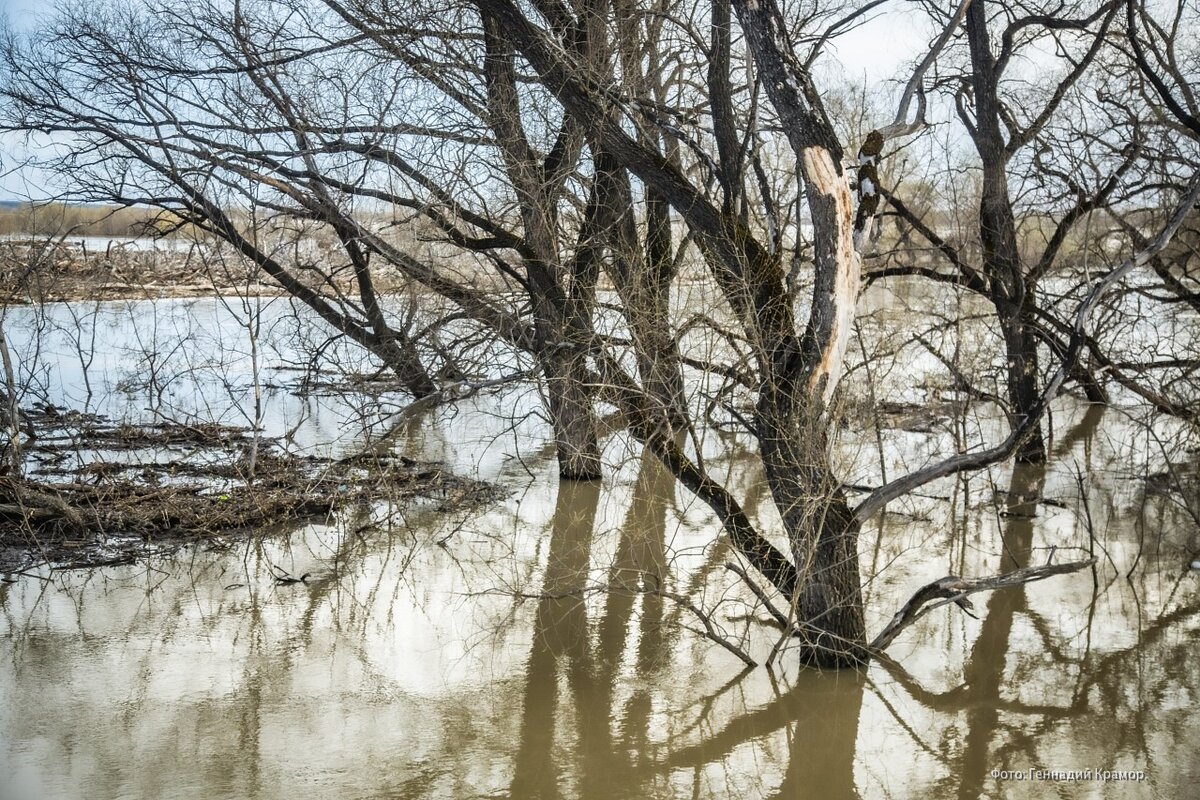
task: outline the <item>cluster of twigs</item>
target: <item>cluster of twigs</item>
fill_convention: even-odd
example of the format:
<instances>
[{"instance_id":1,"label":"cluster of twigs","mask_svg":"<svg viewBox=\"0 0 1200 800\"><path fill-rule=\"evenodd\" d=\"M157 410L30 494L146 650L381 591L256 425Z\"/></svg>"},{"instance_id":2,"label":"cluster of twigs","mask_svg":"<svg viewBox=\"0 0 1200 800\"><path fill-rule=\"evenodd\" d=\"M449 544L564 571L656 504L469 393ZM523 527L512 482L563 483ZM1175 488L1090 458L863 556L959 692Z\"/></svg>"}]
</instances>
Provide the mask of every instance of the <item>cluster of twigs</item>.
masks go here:
<instances>
[{"instance_id":1,"label":"cluster of twigs","mask_svg":"<svg viewBox=\"0 0 1200 800\"><path fill-rule=\"evenodd\" d=\"M337 460L288 452L276 440L259 438L253 464L249 456L250 438L245 430L217 425L190 426L178 424L99 426L94 417L78 417L73 432L40 442L34 454L42 466L25 475L0 474L0 560L6 567L37 561L84 566L111 562L113 549L128 553L151 546L178 544L234 533L277 532L298 521L321 518L344 507L377 501L400 502L428 497L447 507L470 506L496 496L493 486L456 476L435 464L381 455ZM86 454L101 450L133 456L153 449L153 458L106 461L90 458L74 466L63 466L67 446Z\"/></svg>"}]
</instances>

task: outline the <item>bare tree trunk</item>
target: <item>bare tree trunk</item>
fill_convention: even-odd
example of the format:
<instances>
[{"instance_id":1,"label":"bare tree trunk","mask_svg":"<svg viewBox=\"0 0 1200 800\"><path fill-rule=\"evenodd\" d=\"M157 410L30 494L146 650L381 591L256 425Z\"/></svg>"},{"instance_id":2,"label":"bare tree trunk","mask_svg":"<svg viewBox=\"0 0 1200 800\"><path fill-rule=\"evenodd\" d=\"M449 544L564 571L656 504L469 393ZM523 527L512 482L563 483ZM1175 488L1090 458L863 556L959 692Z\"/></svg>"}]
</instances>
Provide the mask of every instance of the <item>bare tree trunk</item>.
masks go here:
<instances>
[{"instance_id":1,"label":"bare tree trunk","mask_svg":"<svg viewBox=\"0 0 1200 800\"><path fill-rule=\"evenodd\" d=\"M1015 217L1007 185L1007 164L1010 157L1001 129L996 67L987 26L987 2L976 0L967 11L966 26L972 61L971 79L975 106L975 121L972 137L982 162L983 176L979 215L983 264L990 283L990 294L997 311L1005 345L1007 389L1012 425L1016 428L1033 410L1039 398L1039 378L1037 344L1030 325L1036 314L1034 287L1026 278L1018 250ZM1016 460L1025 463L1039 463L1045 460L1045 445L1039 425L1019 449Z\"/></svg>"},{"instance_id":2,"label":"bare tree trunk","mask_svg":"<svg viewBox=\"0 0 1200 800\"><path fill-rule=\"evenodd\" d=\"M1039 379L1040 374L1037 344L1028 316L1034 302L1031 291L1020 308L1013 309L1000 305L999 323L1002 329L1006 351L1007 389L1014 427L1018 426L1028 415L1032 414L1040 398ZM1017 461L1023 463L1042 463L1045 459L1045 444L1040 425L1016 453Z\"/></svg>"},{"instance_id":3,"label":"bare tree trunk","mask_svg":"<svg viewBox=\"0 0 1200 800\"><path fill-rule=\"evenodd\" d=\"M527 261L527 271L535 291L533 306L535 321L536 356L546 382L547 406L555 437L560 477L565 479L592 480L602 476L595 412L588 384L589 371L584 354L593 331L591 317L595 294L596 264L587 257L573 260L569 267L572 273L571 292L568 296L554 272L543 260Z\"/></svg>"},{"instance_id":4,"label":"bare tree trunk","mask_svg":"<svg viewBox=\"0 0 1200 800\"><path fill-rule=\"evenodd\" d=\"M670 288L674 277L669 207L653 190L647 190L646 243L644 254L638 239L628 174L608 154L601 151L602 155L598 162L597 181L601 182L600 201L611 205L614 259L610 272L632 335L640 378L648 394L656 400L664 422L673 430L682 430L686 422L685 393L679 348L670 323Z\"/></svg>"},{"instance_id":5,"label":"bare tree trunk","mask_svg":"<svg viewBox=\"0 0 1200 800\"><path fill-rule=\"evenodd\" d=\"M590 334L597 262L585 227L582 251L570 263L562 264L559 247L560 235L556 193L561 182L550 176L549 163L538 160L524 130L514 62L515 52L499 19L486 11L482 14L486 51L484 66L488 113L506 169L517 194L526 248L524 266L531 296L535 333L534 354L546 380L547 405L555 436L561 478L592 479L601 477L600 456L593 407L585 384L587 372L584 353ZM559 136L565 150L582 144L582 133L568 131L569 119Z\"/></svg>"},{"instance_id":6,"label":"bare tree trunk","mask_svg":"<svg viewBox=\"0 0 1200 800\"><path fill-rule=\"evenodd\" d=\"M542 368L546 380L548 409L555 437L560 477L565 479L586 480L599 479L602 475L598 441L592 401L584 381L583 355L576 353L550 355L543 359Z\"/></svg>"},{"instance_id":7,"label":"bare tree trunk","mask_svg":"<svg viewBox=\"0 0 1200 800\"><path fill-rule=\"evenodd\" d=\"M805 643L801 660L814 665L834 668L863 663L868 659L857 546L859 526L827 461L824 432L808 429L775 430L760 439L766 476L789 539L798 577L794 600L795 616Z\"/></svg>"}]
</instances>

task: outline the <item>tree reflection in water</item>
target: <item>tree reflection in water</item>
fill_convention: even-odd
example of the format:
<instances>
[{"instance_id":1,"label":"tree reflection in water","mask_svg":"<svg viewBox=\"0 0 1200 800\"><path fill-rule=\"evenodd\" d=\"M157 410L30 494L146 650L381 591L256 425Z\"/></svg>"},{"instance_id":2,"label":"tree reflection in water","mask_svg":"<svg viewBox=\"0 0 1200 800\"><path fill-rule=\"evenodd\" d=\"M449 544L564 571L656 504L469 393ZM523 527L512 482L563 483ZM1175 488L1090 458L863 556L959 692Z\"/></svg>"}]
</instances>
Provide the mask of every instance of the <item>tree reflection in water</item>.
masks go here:
<instances>
[{"instance_id":1,"label":"tree reflection in water","mask_svg":"<svg viewBox=\"0 0 1200 800\"><path fill-rule=\"evenodd\" d=\"M344 519L341 527L222 553L193 552L143 568L0 586L3 655L0 768L12 765L27 798L92 796L277 798L283 794L409 798L964 797L1189 797L1199 773L1195 755L1200 592L1174 560L1187 544L1186 517L1110 469L1130 459L1113 444L1132 440L1111 416L1092 411L1059 438L1050 470L1020 469L1007 476L995 510L985 483L973 481L952 512L922 520L895 514L880 520L877 562L887 580L872 585L871 604L887 614L914 588L948 570L977 576L1046 560L1050 546L1085 546L1071 502L1072 460L1085 474L1097 530L1098 588L1087 574L978 597L976 621L948 607L902 634L895 663L877 661L864 675L797 671L785 658L774 672L751 670L682 627L694 621L658 588L693 597L761 658L777 636L722 567L729 554L652 457L645 456L605 484L534 480L525 494L498 508L454 521L412 515L386 534L359 537L372 512ZM1148 783L1075 786L999 784L992 769L1146 769ZM324 575L310 585L275 588L270 565ZM726 453L741 496L752 497L762 486ZM437 447L432 419L411 448ZM523 605L498 588L540 597Z\"/></svg>"},{"instance_id":2,"label":"tree reflection in water","mask_svg":"<svg viewBox=\"0 0 1200 800\"><path fill-rule=\"evenodd\" d=\"M735 796L748 790L765 797L853 798L878 794L863 788L860 759L882 759L882 771L905 770L890 753L860 752L865 698L870 697L875 726L882 706L908 739L936 762L940 774L924 781L910 772L897 796L912 796L913 787L924 783L929 796L969 798L1010 796L1013 789L990 776L993 770L1114 768L1147 769L1150 761L1145 714L1147 679L1166 694L1182 690L1193 698L1198 669L1188 665L1189 634L1163 652L1158 649L1173 627L1186 627L1200 604L1176 609L1147 624L1141 635L1142 659L1162 666L1126 672L1137 646L1097 656L1086 646L1081 655L1028 600L1025 586L990 594L979 612L978 630L968 647L956 687L933 691L895 662L882 661L866 674L803 671L760 702L748 701L760 676L744 674L698 703L665 714L683 735L651 730L657 673L670 657L662 596L652 591L671 576L664 537L674 485L653 458L644 455L605 585L588 585L599 487L565 482L559 489L544 585L526 677L521 739L509 797L601 797ZM1038 541L1038 521L1048 488L1045 467L1019 466L1012 471L1000 511L999 573L1035 564L1035 553L1052 553L1053 540ZM1055 455L1062 459L1079 447L1090 458L1091 439L1104 414L1093 407L1058 440ZM1105 730L1095 738L1078 731L1091 760L1078 764L1046 744L1080 722ZM1033 674L1047 667L1076 676L1065 705L1056 705L1059 680L1038 688ZM1036 633L1044 652L1012 651L1015 627L1023 622ZM747 700L731 715L714 714L718 698L741 691ZM1096 783L1103 796L1136 796L1148 786ZM604 588L602 614L589 621L585 596ZM1090 607L1078 611L1087 621L1079 635L1089 642L1099 588ZM620 685L637 675L633 689L622 698ZM903 694L904 720L892 698ZM927 742L917 728L942 734ZM1133 679L1142 684L1137 693L1122 685ZM1173 722L1182 737L1188 720Z\"/></svg>"}]
</instances>

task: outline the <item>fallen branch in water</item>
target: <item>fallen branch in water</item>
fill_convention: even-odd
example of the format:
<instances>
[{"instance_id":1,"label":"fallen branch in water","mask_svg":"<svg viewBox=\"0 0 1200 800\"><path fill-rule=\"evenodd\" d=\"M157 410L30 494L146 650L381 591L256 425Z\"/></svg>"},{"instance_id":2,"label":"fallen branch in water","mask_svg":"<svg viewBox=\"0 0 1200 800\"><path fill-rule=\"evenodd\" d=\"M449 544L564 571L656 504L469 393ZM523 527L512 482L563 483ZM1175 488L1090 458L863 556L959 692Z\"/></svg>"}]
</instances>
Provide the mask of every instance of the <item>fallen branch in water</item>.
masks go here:
<instances>
[{"instance_id":1,"label":"fallen branch in water","mask_svg":"<svg viewBox=\"0 0 1200 800\"><path fill-rule=\"evenodd\" d=\"M42 490L22 479L7 476L0 479L0 515L23 518L40 522L61 522L76 529L85 527L84 517L74 508L56 494Z\"/></svg>"},{"instance_id":2,"label":"fallen branch in water","mask_svg":"<svg viewBox=\"0 0 1200 800\"><path fill-rule=\"evenodd\" d=\"M43 561L69 569L122 563L163 548L225 536L289 530L302 520L320 519L347 507L395 506L424 499L446 509L484 503L500 496L495 486L453 475L437 464L381 455L360 462L292 453L273 438L261 438L255 455L256 473L249 467L249 438L243 429L212 423L166 421L150 425L112 424L103 418L55 408L26 414L40 425L37 447L29 454L30 473L18 476L0 466L0 572ZM113 462L102 458L110 450L123 454Z\"/></svg>"},{"instance_id":3,"label":"fallen branch in water","mask_svg":"<svg viewBox=\"0 0 1200 800\"><path fill-rule=\"evenodd\" d=\"M966 579L951 575L928 584L919 589L883 629L870 645L871 651L882 652L891 644L902 630L933 610L952 603L968 611L971 605L965 598L971 594L1022 585L1057 575L1073 573L1091 566L1095 563L1094 557L1081 561L1021 568L1005 574L986 578Z\"/></svg>"}]
</instances>

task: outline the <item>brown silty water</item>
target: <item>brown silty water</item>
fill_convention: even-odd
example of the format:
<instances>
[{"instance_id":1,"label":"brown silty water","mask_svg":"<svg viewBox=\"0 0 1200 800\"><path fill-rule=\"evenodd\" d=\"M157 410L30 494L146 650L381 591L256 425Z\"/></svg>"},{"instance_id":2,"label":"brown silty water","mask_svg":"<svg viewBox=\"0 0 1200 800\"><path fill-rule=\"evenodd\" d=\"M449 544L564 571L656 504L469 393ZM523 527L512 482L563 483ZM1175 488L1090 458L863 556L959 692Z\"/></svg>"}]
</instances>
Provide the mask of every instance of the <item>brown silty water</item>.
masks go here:
<instances>
[{"instance_id":1,"label":"brown silty water","mask_svg":"<svg viewBox=\"0 0 1200 800\"><path fill-rule=\"evenodd\" d=\"M507 497L483 510L393 509L382 501L281 536L201 544L131 565L92 571L32 570L0 585L0 793L3 798L359 798L1026 797L1181 798L1195 796L1199 780L1200 578L1186 567L1200 542L1190 497L1177 491L1195 471L1195 453L1163 447L1179 440L1178 428L1135 407L1102 409L1064 400L1054 411L1051 461L1045 469L1005 466L936 485L896 503L864 528L860 549L869 631L877 631L918 586L948 574L978 577L1057 559L1097 555L1096 569L975 597L974 619L951 605L926 615L862 673L799 670L785 648L772 669L751 669L700 635L697 616L669 595L685 596L761 664L779 633L725 564L734 558L709 511L618 431L605 440L605 461L615 467L602 482L558 483L532 388L512 387L426 416L395 436L395 450L502 484ZM894 475L954 446L967 424L991 434L1000 424L982 416L843 436L837 445L851 483L881 468ZM282 393L273 399L271 425L311 415L299 437L312 447L354 447L369 428L345 400L308 401ZM773 520L767 490L742 439L705 441L707 461L767 531ZM204 306L160 310L164 318L208 319ZM302 584L278 584L280 573L311 576Z\"/></svg>"}]
</instances>

